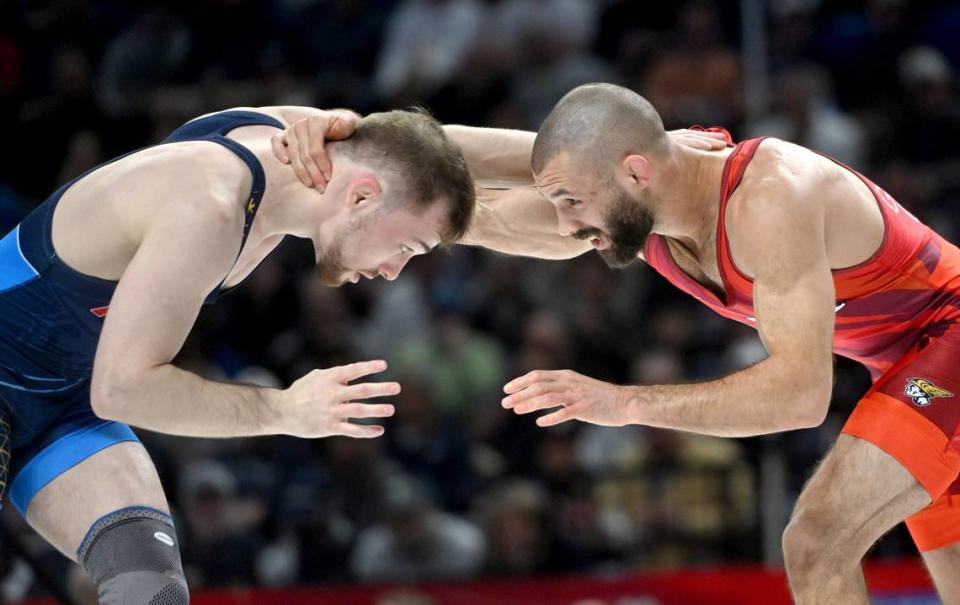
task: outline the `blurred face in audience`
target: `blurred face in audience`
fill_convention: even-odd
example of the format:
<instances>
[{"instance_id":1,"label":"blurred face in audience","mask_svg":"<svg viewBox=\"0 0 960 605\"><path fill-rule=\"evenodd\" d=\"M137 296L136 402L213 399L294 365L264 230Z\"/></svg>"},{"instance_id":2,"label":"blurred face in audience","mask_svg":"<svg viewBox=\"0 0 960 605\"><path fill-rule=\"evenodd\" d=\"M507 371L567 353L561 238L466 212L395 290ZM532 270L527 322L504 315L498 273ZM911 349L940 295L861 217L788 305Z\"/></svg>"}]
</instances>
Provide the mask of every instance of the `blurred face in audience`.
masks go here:
<instances>
[{"instance_id":1,"label":"blurred face in audience","mask_svg":"<svg viewBox=\"0 0 960 605\"><path fill-rule=\"evenodd\" d=\"M635 262L653 228L654 216L648 199L639 191L633 195L621 186L614 177L578 169L582 164L566 153L561 153L549 161L535 177L537 188L555 207L558 213L560 234L590 241L609 266L615 268L624 268Z\"/></svg>"}]
</instances>

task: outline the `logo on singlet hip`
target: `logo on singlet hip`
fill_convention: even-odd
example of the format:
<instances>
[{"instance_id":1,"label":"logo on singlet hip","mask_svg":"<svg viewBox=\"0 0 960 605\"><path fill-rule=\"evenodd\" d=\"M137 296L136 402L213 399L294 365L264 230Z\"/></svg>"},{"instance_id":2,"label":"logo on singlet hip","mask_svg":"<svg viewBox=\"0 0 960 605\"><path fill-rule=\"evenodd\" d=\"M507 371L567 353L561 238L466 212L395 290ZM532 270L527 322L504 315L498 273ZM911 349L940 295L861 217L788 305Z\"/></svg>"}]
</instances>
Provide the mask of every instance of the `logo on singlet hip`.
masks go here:
<instances>
[{"instance_id":1,"label":"logo on singlet hip","mask_svg":"<svg viewBox=\"0 0 960 605\"><path fill-rule=\"evenodd\" d=\"M927 379L919 378L910 378L907 381L904 393L908 396L912 398L913 403L918 406L929 406L935 398L945 398L952 397L953 393L939 387Z\"/></svg>"}]
</instances>

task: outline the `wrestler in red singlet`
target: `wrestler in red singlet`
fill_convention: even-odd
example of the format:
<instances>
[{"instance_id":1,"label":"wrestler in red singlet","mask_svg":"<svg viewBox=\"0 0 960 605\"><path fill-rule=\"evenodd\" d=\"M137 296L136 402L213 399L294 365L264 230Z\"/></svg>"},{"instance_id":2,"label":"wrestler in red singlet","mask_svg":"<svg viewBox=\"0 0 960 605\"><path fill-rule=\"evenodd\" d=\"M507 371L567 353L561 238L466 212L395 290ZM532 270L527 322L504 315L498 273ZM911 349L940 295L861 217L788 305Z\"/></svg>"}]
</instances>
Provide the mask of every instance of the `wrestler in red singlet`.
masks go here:
<instances>
[{"instance_id":1,"label":"wrestler in red singlet","mask_svg":"<svg viewBox=\"0 0 960 605\"><path fill-rule=\"evenodd\" d=\"M885 234L879 249L867 260L855 266L832 271L836 295L836 319L833 342L834 353L863 363L871 373L874 385L857 406L842 431L877 445L902 463L934 498L933 503L906 521L913 537L922 552L960 542L960 370L960 326L955 325L960 314L960 251L900 206L889 194L863 176L845 165L871 189L884 218ZM723 221L726 205L763 138L744 141L734 148L723 170L716 239L718 264L725 292L724 300L690 277L676 265L664 238L652 233L643 252L647 262L667 279L721 315L755 327L751 279L739 271L732 260Z\"/></svg>"}]
</instances>

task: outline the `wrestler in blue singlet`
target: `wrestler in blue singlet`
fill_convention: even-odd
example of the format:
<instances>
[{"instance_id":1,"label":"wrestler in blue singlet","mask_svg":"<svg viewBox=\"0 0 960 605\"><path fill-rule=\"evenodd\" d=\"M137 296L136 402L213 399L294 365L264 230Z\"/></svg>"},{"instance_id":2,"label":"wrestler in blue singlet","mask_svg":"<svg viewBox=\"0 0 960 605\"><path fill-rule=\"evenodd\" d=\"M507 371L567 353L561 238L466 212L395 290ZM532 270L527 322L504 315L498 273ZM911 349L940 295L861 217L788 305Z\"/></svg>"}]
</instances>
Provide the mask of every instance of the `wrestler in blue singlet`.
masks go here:
<instances>
[{"instance_id":1,"label":"wrestler in blue singlet","mask_svg":"<svg viewBox=\"0 0 960 605\"><path fill-rule=\"evenodd\" d=\"M31 498L50 481L73 466L110 445L138 439L127 425L97 418L90 406L90 385L95 354L103 322L117 283L82 274L67 266L57 255L52 242L52 220L59 200L70 187L102 165L63 185L0 241L0 406L4 406L9 423L8 434L0 436L1 463L12 457L9 469L0 468L0 482L6 469L11 502L24 514ZM249 111L227 111L196 119L178 128L162 142L207 141L218 143L233 151L249 168L253 176L243 232L244 243L264 193L265 179L262 166L249 150L225 136L235 128L252 125L267 125L282 129L284 125L269 116ZM211 304L223 292L219 287L205 301Z\"/></svg>"}]
</instances>

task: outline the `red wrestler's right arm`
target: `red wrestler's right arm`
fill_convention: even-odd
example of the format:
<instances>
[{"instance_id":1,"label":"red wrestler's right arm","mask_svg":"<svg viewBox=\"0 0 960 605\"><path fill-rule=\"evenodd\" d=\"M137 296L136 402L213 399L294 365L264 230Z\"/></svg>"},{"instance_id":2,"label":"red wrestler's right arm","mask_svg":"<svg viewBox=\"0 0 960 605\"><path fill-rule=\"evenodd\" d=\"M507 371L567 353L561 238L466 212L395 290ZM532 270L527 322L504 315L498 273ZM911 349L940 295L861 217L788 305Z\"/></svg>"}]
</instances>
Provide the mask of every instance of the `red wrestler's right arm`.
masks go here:
<instances>
[{"instance_id":1,"label":"red wrestler's right arm","mask_svg":"<svg viewBox=\"0 0 960 605\"><path fill-rule=\"evenodd\" d=\"M284 434L306 437L338 435L373 438L383 433L382 427L362 426L347 422L349 418L391 416L394 406L358 404L352 401L398 393L397 383L347 384L354 379L386 369L382 360L311 372L285 390L212 382L171 364L194 323L205 297L224 280L238 254L244 221L242 200L250 181L247 169L226 150L205 145L204 157L183 153L145 160L143 170L131 170L110 183L116 195L129 195L130 190L150 199L146 206L155 210L145 218L138 248L118 283L100 338L93 371L91 403L96 415L162 433L203 437L220 437Z\"/></svg>"}]
</instances>

